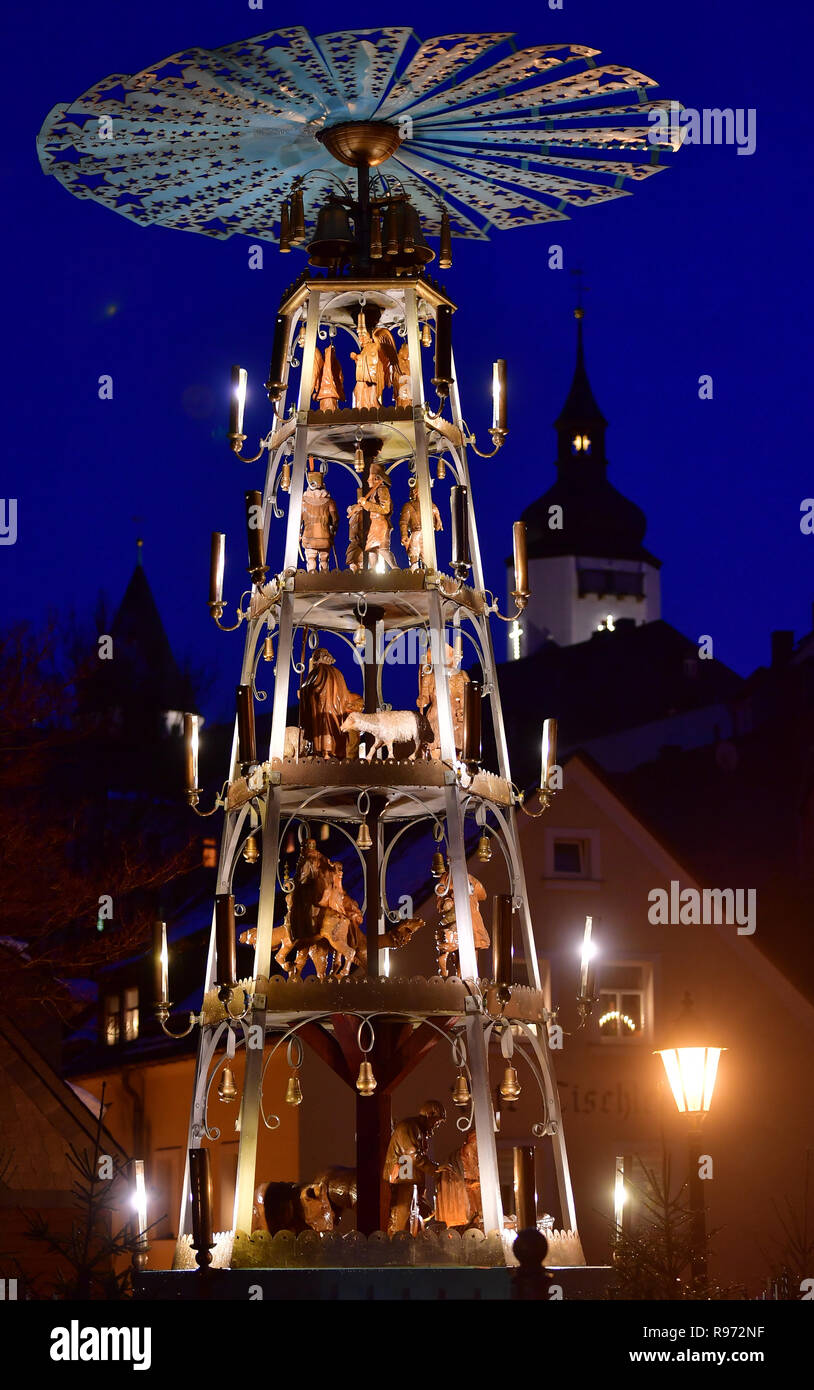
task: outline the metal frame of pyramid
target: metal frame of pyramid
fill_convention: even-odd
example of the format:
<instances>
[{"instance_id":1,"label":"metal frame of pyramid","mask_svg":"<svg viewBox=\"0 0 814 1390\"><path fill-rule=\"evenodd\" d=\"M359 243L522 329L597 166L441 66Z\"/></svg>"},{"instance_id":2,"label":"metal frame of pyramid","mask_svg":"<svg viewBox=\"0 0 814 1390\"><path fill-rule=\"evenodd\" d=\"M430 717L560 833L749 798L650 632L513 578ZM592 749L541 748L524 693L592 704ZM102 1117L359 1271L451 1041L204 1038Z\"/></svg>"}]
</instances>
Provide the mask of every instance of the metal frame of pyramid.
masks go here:
<instances>
[{"instance_id":1,"label":"metal frame of pyramid","mask_svg":"<svg viewBox=\"0 0 814 1390\"><path fill-rule=\"evenodd\" d=\"M457 1126L476 1131L483 1215L482 1244L460 1243L459 1263L504 1263L507 1256L497 1157L489 1047L507 1061L522 1056L540 1092L535 1137L552 1145L566 1263L583 1263L560 1108L516 818L523 799L511 779L490 624L498 605L484 583L467 452L474 439L464 421L452 357L447 405L429 407L421 343L456 306L420 265L398 269L373 259L370 218L376 190L412 203L425 231L483 239L488 230L564 218L567 209L616 198L663 165L650 116L670 103L648 100L653 80L627 68L596 64L597 50L563 43L514 51L509 34L447 35L422 43L405 27L311 36L291 27L215 50L190 49L132 77L112 76L48 115L38 142L42 165L78 197L91 198L139 222L225 237L237 232L287 243L279 209L305 190L313 210L357 167L359 201L347 197L361 254L305 273L284 293L277 318L279 383L269 376L275 418L255 458L268 453L262 501L264 567L255 567L251 591L235 625L246 624L240 684L253 692L260 653L269 636L277 646L268 756L246 763L235 722L216 890L225 899L249 836L262 838L254 967L247 981L223 980L217 957L217 913L213 917L201 1012L189 1021L201 1025L187 1147L192 1154L219 1136L206 1111L214 1076L240 1045L246 1048L233 1228L221 1236L214 1263L230 1267L274 1265L280 1252L251 1228L260 1126L276 1127L264 1108L263 1084L272 1050L311 1044L352 1085L353 1057L371 1058L381 1078L378 1099L361 1092L356 1111L360 1238L330 1256L338 1263L382 1263L383 1245L370 1239L382 1222L381 1153L390 1127L386 1093L431 1049L441 1071L466 1073L472 1104ZM285 742L297 633L315 627L348 645L365 612L370 630L425 632L437 697L440 759L402 761L290 757ZM284 979L272 976L272 938L285 887L280 878L281 846L292 825L318 818L346 835L367 816L374 833L364 852L367 966L344 979ZM402 467L417 484L424 566L416 570L305 572L299 562L302 503L309 455L354 474L354 451L370 440L393 475ZM458 935L459 977L411 980L386 972L381 937L393 917L385 891L388 861L405 826L423 822L447 848ZM320 412L310 408L318 343L344 330L358 343L359 313L369 309L408 346L410 405ZM485 821L503 856L527 982L481 978L470 908L466 828ZM470 642L482 673L498 761L494 770L463 761L456 744L444 643L448 629ZM430 465L435 458L465 490L471 566L444 575L436 550ZM379 158L337 156L336 131L358 134L366 122L394 136L382 173L368 170ZM177 1266L190 1264L190 1163L182 1197ZM383 700L380 657L365 664L365 710L375 712ZM300 1262L327 1259L318 1241L305 1244ZM392 1258L416 1263L416 1239ZM425 1259L449 1259L435 1241ZM231 432L236 453L246 436Z\"/></svg>"}]
</instances>

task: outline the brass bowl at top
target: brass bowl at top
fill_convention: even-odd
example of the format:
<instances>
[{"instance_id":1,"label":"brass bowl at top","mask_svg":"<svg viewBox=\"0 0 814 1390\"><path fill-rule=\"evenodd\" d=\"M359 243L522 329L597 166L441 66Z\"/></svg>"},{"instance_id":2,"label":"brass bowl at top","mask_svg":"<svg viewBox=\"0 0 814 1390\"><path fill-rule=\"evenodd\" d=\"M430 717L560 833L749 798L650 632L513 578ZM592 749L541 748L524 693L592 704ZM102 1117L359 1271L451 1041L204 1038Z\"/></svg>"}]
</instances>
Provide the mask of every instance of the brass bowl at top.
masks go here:
<instances>
[{"instance_id":1,"label":"brass bowl at top","mask_svg":"<svg viewBox=\"0 0 814 1390\"><path fill-rule=\"evenodd\" d=\"M337 160L351 167L367 166L374 167L382 163L395 153L402 140L397 127L385 121L352 121L342 123L322 130L316 137Z\"/></svg>"}]
</instances>

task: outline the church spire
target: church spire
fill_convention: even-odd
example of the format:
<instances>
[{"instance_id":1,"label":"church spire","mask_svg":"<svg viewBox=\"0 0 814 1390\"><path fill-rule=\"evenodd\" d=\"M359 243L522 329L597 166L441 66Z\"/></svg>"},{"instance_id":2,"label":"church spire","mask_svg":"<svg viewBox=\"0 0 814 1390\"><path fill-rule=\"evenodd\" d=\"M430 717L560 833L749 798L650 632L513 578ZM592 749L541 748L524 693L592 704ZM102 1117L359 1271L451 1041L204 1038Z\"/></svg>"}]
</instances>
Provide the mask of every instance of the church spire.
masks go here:
<instances>
[{"instance_id":1,"label":"church spire","mask_svg":"<svg viewBox=\"0 0 814 1390\"><path fill-rule=\"evenodd\" d=\"M577 322L577 345L575 369L569 392L562 409L554 424L558 438L558 467L561 475L575 468L585 471L585 464L592 464L591 472L603 473L606 466L605 449L605 434L607 422L596 402L588 377L585 362L583 331L584 308L579 304L573 313Z\"/></svg>"}]
</instances>

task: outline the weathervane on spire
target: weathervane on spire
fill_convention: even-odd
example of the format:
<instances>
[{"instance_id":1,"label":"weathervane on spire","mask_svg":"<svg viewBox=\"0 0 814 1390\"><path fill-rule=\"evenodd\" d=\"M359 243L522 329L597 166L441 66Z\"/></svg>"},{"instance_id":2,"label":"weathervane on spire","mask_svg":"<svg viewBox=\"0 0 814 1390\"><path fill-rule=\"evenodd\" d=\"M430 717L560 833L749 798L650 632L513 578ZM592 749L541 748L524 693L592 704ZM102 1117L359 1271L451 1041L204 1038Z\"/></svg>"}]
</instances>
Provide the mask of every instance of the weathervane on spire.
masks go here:
<instances>
[{"instance_id":1,"label":"weathervane on spire","mask_svg":"<svg viewBox=\"0 0 814 1390\"><path fill-rule=\"evenodd\" d=\"M575 277L576 283L576 298L577 302L574 311L574 315L576 319L581 320L584 316L584 310L583 297L584 293L589 292L590 287L583 283L584 272L582 268L571 269L571 274Z\"/></svg>"}]
</instances>

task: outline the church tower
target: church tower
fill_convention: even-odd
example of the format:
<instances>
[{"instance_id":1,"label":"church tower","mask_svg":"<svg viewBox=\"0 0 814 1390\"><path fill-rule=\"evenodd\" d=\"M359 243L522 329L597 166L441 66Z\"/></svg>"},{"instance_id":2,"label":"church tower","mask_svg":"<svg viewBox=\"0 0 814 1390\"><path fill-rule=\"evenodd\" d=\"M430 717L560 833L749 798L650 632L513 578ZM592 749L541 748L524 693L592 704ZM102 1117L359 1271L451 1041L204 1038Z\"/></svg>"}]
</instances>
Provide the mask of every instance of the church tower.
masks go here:
<instances>
[{"instance_id":1,"label":"church tower","mask_svg":"<svg viewBox=\"0 0 814 1390\"><path fill-rule=\"evenodd\" d=\"M522 513L527 529L531 597L522 618L508 628L508 658L513 661L531 655L550 639L562 646L581 643L602 627L613 628L620 619L632 619L637 625L660 618L660 562L642 546L647 523L643 511L608 482L605 437L607 423L596 402L586 372L583 339L583 308L576 308L577 347L575 371L567 399L554 425L557 435L557 477L551 487Z\"/></svg>"}]
</instances>

